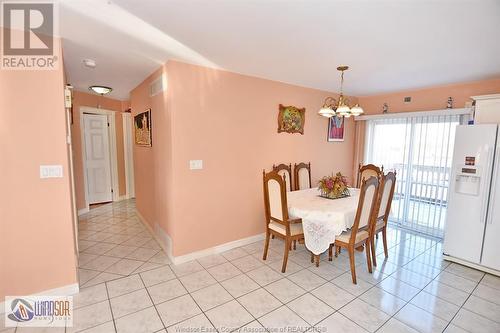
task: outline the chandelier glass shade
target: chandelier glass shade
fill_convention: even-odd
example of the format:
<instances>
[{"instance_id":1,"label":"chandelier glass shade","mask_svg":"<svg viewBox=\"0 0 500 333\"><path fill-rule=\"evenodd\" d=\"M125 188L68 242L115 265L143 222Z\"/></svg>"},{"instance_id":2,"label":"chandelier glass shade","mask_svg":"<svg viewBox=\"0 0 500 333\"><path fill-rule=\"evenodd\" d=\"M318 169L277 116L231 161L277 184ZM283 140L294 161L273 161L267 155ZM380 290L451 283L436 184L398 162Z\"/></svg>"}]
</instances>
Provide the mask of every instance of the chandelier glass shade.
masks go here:
<instances>
[{"instance_id":1,"label":"chandelier glass shade","mask_svg":"<svg viewBox=\"0 0 500 333\"><path fill-rule=\"evenodd\" d=\"M343 96L343 91L344 71L348 69L348 66L340 66L336 69L341 72L341 83L340 94L337 101L334 97L327 97L318 113L320 115L329 118L336 115L348 118L352 115L353 116L358 116L364 113L363 109L358 105L360 104L355 104L352 108L349 106L349 102L347 98Z\"/></svg>"}]
</instances>

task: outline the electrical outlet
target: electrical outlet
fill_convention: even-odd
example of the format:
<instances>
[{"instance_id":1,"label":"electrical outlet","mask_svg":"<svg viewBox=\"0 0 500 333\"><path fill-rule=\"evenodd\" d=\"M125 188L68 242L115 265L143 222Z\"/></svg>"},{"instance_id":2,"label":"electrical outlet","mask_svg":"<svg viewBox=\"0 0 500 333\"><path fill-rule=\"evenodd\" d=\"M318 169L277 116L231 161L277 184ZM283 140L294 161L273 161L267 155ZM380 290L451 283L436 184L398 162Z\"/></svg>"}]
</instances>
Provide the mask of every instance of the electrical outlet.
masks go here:
<instances>
[{"instance_id":1,"label":"electrical outlet","mask_svg":"<svg viewBox=\"0 0 500 333\"><path fill-rule=\"evenodd\" d=\"M62 165L40 165L40 179L51 178L62 178L63 176L63 169Z\"/></svg>"},{"instance_id":2,"label":"electrical outlet","mask_svg":"<svg viewBox=\"0 0 500 333\"><path fill-rule=\"evenodd\" d=\"M198 170L203 169L203 161L201 160L190 160L189 163L190 170Z\"/></svg>"},{"instance_id":3,"label":"electrical outlet","mask_svg":"<svg viewBox=\"0 0 500 333\"><path fill-rule=\"evenodd\" d=\"M404 98L404 103L411 103L411 97L409 96L405 97Z\"/></svg>"}]
</instances>

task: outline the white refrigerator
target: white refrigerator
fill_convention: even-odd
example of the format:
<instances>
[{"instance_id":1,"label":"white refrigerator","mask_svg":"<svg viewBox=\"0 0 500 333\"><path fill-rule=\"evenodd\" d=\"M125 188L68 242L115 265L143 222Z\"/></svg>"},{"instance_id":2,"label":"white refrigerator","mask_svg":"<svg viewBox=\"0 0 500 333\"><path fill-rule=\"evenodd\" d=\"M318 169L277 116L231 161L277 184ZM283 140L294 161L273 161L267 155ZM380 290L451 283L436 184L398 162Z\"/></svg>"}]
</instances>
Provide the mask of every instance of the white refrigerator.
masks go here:
<instances>
[{"instance_id":1,"label":"white refrigerator","mask_svg":"<svg viewBox=\"0 0 500 333\"><path fill-rule=\"evenodd\" d=\"M500 142L498 124L485 124L483 125L463 125L457 126L450 182L443 251L445 259L463 264L495 274L500 276L500 182L499 178L500 162Z\"/></svg>"}]
</instances>

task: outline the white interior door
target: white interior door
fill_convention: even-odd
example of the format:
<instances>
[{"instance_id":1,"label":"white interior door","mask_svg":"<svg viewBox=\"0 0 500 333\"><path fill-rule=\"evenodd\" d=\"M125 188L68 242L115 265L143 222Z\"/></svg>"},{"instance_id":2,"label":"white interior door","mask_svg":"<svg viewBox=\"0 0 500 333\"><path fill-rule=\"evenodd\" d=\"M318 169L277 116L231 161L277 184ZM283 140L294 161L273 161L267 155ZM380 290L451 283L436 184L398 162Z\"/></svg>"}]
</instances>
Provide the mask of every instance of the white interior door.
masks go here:
<instances>
[{"instance_id":1,"label":"white interior door","mask_svg":"<svg viewBox=\"0 0 500 333\"><path fill-rule=\"evenodd\" d=\"M112 201L112 185L109 142L108 121L106 115L84 114L85 157L87 189L88 193L88 203L91 204Z\"/></svg>"}]
</instances>

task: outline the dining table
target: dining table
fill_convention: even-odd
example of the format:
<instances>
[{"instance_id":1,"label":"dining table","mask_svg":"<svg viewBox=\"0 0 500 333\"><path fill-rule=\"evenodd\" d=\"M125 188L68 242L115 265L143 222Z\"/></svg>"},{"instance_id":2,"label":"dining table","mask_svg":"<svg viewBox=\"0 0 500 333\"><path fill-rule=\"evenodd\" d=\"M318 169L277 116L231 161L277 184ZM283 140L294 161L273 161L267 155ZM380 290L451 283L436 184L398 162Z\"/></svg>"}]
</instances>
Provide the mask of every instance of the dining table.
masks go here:
<instances>
[{"instance_id":1,"label":"dining table","mask_svg":"<svg viewBox=\"0 0 500 333\"><path fill-rule=\"evenodd\" d=\"M350 195L346 197L334 199L321 197L317 187L308 189L289 192L287 194L288 213L290 218L301 218L303 227L305 247L315 255L319 255L329 249L330 244L335 241L335 237L352 227L358 205L360 191L356 188L349 188Z\"/></svg>"}]
</instances>

